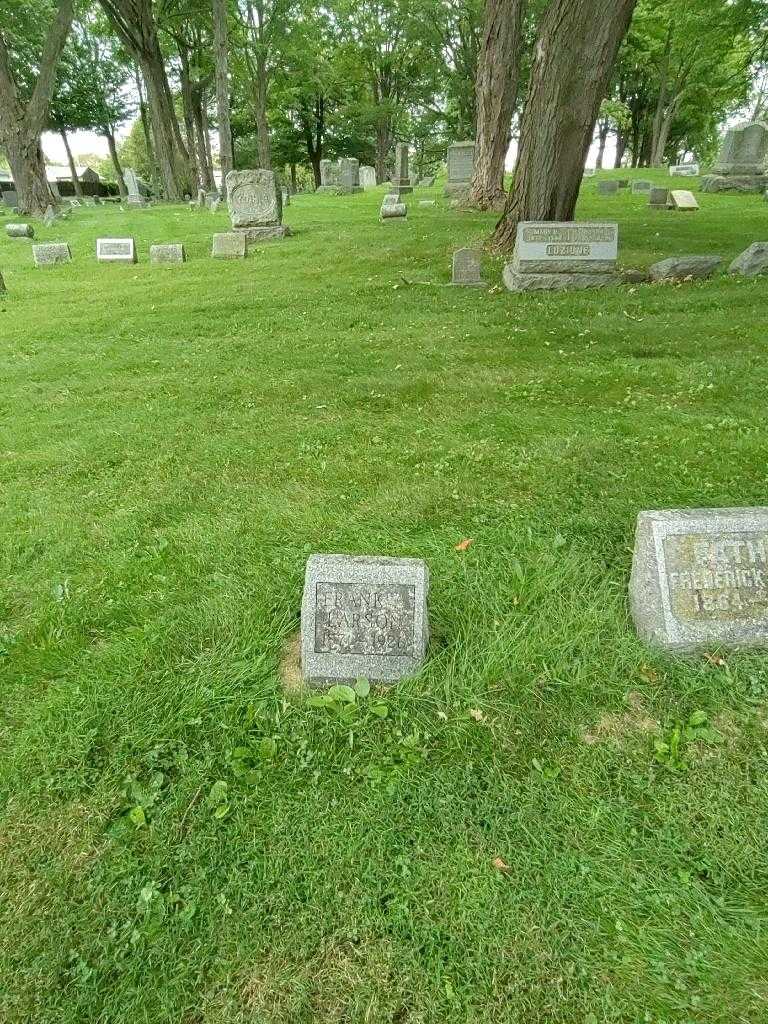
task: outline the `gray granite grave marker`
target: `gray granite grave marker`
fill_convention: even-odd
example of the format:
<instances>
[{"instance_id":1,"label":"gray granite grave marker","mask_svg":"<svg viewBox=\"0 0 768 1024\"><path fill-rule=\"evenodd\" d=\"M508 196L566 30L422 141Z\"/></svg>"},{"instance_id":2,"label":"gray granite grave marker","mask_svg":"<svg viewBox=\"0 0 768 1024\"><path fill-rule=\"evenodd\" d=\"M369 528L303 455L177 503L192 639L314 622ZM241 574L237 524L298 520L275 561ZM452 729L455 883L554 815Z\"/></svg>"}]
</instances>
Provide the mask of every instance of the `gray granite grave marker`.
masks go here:
<instances>
[{"instance_id":1,"label":"gray granite grave marker","mask_svg":"<svg viewBox=\"0 0 768 1024\"><path fill-rule=\"evenodd\" d=\"M693 651L720 645L731 647L765 647L768 643L768 507L644 511L638 515L630 590L631 611L638 634L649 643L672 650Z\"/></svg>"},{"instance_id":2,"label":"gray granite grave marker","mask_svg":"<svg viewBox=\"0 0 768 1024\"><path fill-rule=\"evenodd\" d=\"M110 262L137 263L137 256L134 238L98 238L96 244L96 259L101 262Z\"/></svg>"},{"instance_id":3,"label":"gray granite grave marker","mask_svg":"<svg viewBox=\"0 0 768 1024\"><path fill-rule=\"evenodd\" d=\"M641 193L645 194L649 193L652 187L652 183L650 181L642 179L638 179L631 182L631 190L632 194L636 194Z\"/></svg>"},{"instance_id":4,"label":"gray granite grave marker","mask_svg":"<svg viewBox=\"0 0 768 1024\"><path fill-rule=\"evenodd\" d=\"M407 144L403 142L396 143L395 166L395 171L392 180L392 190L398 197L413 192L413 186L411 186L408 166L409 162L409 149Z\"/></svg>"},{"instance_id":5,"label":"gray granite grave marker","mask_svg":"<svg viewBox=\"0 0 768 1024\"><path fill-rule=\"evenodd\" d=\"M597 185L598 195L614 195L618 193L619 189L619 182L616 180L598 180Z\"/></svg>"},{"instance_id":6,"label":"gray granite grave marker","mask_svg":"<svg viewBox=\"0 0 768 1024\"><path fill-rule=\"evenodd\" d=\"M505 266L503 273L504 285L511 291L578 289L598 287L618 283L617 267L618 225L614 223L568 222L520 222L517 228L516 243L511 262Z\"/></svg>"},{"instance_id":7,"label":"gray granite grave marker","mask_svg":"<svg viewBox=\"0 0 768 1024\"><path fill-rule=\"evenodd\" d=\"M729 273L749 277L756 276L768 272L768 241L758 242L753 243L731 262L729 269Z\"/></svg>"},{"instance_id":8,"label":"gray granite grave marker","mask_svg":"<svg viewBox=\"0 0 768 1024\"><path fill-rule=\"evenodd\" d=\"M6 226L6 234L12 238L26 238L30 239L34 238L34 230L33 226L29 224L13 223L8 223Z\"/></svg>"},{"instance_id":9,"label":"gray granite grave marker","mask_svg":"<svg viewBox=\"0 0 768 1024\"><path fill-rule=\"evenodd\" d=\"M213 235L212 246L212 256L216 258L235 259L240 258L244 258L246 254L246 245L247 241L245 233L241 231L233 231L235 232L217 233Z\"/></svg>"},{"instance_id":10,"label":"gray granite grave marker","mask_svg":"<svg viewBox=\"0 0 768 1024\"><path fill-rule=\"evenodd\" d=\"M471 139L451 144L447 150L447 178L444 195L448 197L462 198L469 191L474 167L475 149L475 143Z\"/></svg>"},{"instance_id":11,"label":"gray granite grave marker","mask_svg":"<svg viewBox=\"0 0 768 1024\"><path fill-rule=\"evenodd\" d=\"M456 286L484 286L481 276L481 269L479 257L475 251L469 248L463 248L454 252L452 262L452 284Z\"/></svg>"},{"instance_id":12,"label":"gray granite grave marker","mask_svg":"<svg viewBox=\"0 0 768 1024\"><path fill-rule=\"evenodd\" d=\"M312 555L307 562L301 617L302 672L309 683L352 682L359 678L389 682L415 674L425 659L428 636L427 600L429 576L426 564L420 559L335 555Z\"/></svg>"},{"instance_id":13,"label":"gray granite grave marker","mask_svg":"<svg viewBox=\"0 0 768 1024\"><path fill-rule=\"evenodd\" d=\"M60 242L62 243L53 243L35 244L32 247L33 259L35 267L49 266L71 262L71 252L68 243Z\"/></svg>"},{"instance_id":14,"label":"gray granite grave marker","mask_svg":"<svg viewBox=\"0 0 768 1024\"><path fill-rule=\"evenodd\" d=\"M3 205L12 209L18 207L18 193L14 190L7 190L2 192Z\"/></svg>"},{"instance_id":15,"label":"gray granite grave marker","mask_svg":"<svg viewBox=\"0 0 768 1024\"><path fill-rule=\"evenodd\" d=\"M289 228L282 224L282 195L274 172L266 169L254 169L229 172L226 179L227 201L233 229L244 233L248 244L287 237L290 233Z\"/></svg>"},{"instance_id":16,"label":"gray granite grave marker","mask_svg":"<svg viewBox=\"0 0 768 1024\"><path fill-rule=\"evenodd\" d=\"M376 178L376 172L374 167L367 165L362 165L359 169L359 180L360 184L363 189L376 187L377 183Z\"/></svg>"},{"instance_id":17,"label":"gray granite grave marker","mask_svg":"<svg viewBox=\"0 0 768 1024\"><path fill-rule=\"evenodd\" d=\"M661 187L651 187L649 195L649 207L657 209L667 209L667 205L669 200L669 190Z\"/></svg>"},{"instance_id":18,"label":"gray granite grave marker","mask_svg":"<svg viewBox=\"0 0 768 1024\"><path fill-rule=\"evenodd\" d=\"M176 264L185 262L186 257L184 247L182 243L168 243L164 244L155 244L150 246L150 263Z\"/></svg>"},{"instance_id":19,"label":"gray granite grave marker","mask_svg":"<svg viewBox=\"0 0 768 1024\"><path fill-rule=\"evenodd\" d=\"M762 192L768 185L768 175L766 171L766 161L768 157L768 123L757 121L753 123L736 126L728 130L720 152L710 174L705 175L701 180L700 187L703 192L731 191L736 192Z\"/></svg>"}]
</instances>

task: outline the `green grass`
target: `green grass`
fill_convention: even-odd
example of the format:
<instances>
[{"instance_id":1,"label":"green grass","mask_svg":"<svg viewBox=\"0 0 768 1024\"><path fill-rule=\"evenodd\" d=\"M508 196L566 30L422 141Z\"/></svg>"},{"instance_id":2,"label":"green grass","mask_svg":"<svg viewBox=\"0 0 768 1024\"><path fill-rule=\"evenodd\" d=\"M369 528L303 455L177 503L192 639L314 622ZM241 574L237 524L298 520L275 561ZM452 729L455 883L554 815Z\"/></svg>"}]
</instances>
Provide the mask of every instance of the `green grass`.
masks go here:
<instances>
[{"instance_id":1,"label":"green grass","mask_svg":"<svg viewBox=\"0 0 768 1024\"><path fill-rule=\"evenodd\" d=\"M452 249L484 240L495 218L412 204L408 222L378 223L379 191L349 198L298 196L285 214L296 236L232 263L209 259L210 236L228 217L173 207L131 212L85 208L37 237L72 243L72 265L33 270L29 243L0 236L0 266L10 293L0 301L1 402L0 523L2 570L0 765L0 1019L9 1024L465 1024L642 1024L751 1024L768 1019L765 835L768 827L768 671L759 654L680 660L649 651L633 636L626 599L636 512L642 508L766 504L766 281L729 279L575 294L511 296L500 287L500 260L483 257L489 290L447 288ZM387 718L372 715L367 697L346 722L282 693L278 665L297 630L304 561L315 551L420 556L430 564L432 644L423 674L386 693ZM698 214L653 213L642 196L597 197L595 179L586 179L578 217L619 220L621 262L641 268L668 255L717 251L729 260L753 241L768 238L768 207L759 197L702 195ZM683 767L654 760L655 722L662 735L700 710L719 734L685 742ZM135 267L96 264L96 236L134 233L142 261ZM189 262L181 268L148 265L152 241L185 241Z\"/></svg>"}]
</instances>

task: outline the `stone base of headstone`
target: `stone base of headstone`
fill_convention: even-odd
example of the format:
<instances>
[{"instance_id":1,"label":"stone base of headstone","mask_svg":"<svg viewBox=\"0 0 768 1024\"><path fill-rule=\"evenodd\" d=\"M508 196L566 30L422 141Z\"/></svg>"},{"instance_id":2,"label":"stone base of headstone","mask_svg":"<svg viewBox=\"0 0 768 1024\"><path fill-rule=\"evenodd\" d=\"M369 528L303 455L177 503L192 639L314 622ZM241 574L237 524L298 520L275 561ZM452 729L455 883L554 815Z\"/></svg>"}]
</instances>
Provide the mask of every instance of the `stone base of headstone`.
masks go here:
<instances>
[{"instance_id":1,"label":"stone base of headstone","mask_svg":"<svg viewBox=\"0 0 768 1024\"><path fill-rule=\"evenodd\" d=\"M401 184L395 181L391 185L391 193L400 196L410 194L414 192L413 186L409 183Z\"/></svg>"},{"instance_id":2,"label":"stone base of headstone","mask_svg":"<svg viewBox=\"0 0 768 1024\"><path fill-rule=\"evenodd\" d=\"M727 192L746 193L758 193L764 191L768 186L768 175L741 175L728 176L712 174L701 177L700 186L700 191L707 193Z\"/></svg>"},{"instance_id":3,"label":"stone base of headstone","mask_svg":"<svg viewBox=\"0 0 768 1024\"><path fill-rule=\"evenodd\" d=\"M339 185L319 185L315 191L319 194L330 194L339 195L343 194L343 191Z\"/></svg>"},{"instance_id":4,"label":"stone base of headstone","mask_svg":"<svg viewBox=\"0 0 768 1024\"><path fill-rule=\"evenodd\" d=\"M503 269L503 281L507 289L514 292L574 290L579 290L612 286L621 282L620 274L613 273L519 273L509 264Z\"/></svg>"},{"instance_id":5,"label":"stone base of headstone","mask_svg":"<svg viewBox=\"0 0 768 1024\"><path fill-rule=\"evenodd\" d=\"M255 245L263 242L283 239L292 235L291 230L286 224L257 226L232 229L236 232L244 235L248 246Z\"/></svg>"},{"instance_id":6,"label":"stone base of headstone","mask_svg":"<svg viewBox=\"0 0 768 1024\"><path fill-rule=\"evenodd\" d=\"M145 208L149 206L148 201L144 197L138 196L128 196L126 200L128 206L132 208Z\"/></svg>"},{"instance_id":7,"label":"stone base of headstone","mask_svg":"<svg viewBox=\"0 0 768 1024\"><path fill-rule=\"evenodd\" d=\"M443 193L445 198L451 198L461 200L465 200L469 197L470 186L469 182L455 183L446 183Z\"/></svg>"}]
</instances>

